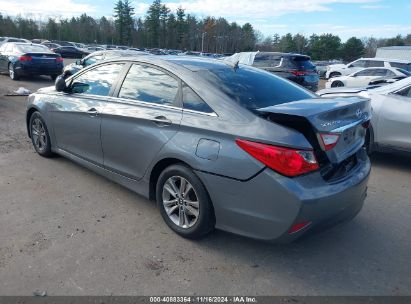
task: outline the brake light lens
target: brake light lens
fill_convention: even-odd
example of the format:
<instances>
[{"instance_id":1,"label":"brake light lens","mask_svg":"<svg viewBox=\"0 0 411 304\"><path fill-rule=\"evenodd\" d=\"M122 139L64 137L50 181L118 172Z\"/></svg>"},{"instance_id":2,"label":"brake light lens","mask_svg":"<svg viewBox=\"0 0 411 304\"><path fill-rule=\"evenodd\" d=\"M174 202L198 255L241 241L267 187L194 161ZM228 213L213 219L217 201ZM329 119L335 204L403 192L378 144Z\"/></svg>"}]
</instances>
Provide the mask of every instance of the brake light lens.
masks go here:
<instances>
[{"instance_id":1,"label":"brake light lens","mask_svg":"<svg viewBox=\"0 0 411 304\"><path fill-rule=\"evenodd\" d=\"M56 62L63 62L63 58L61 57L57 57L56 60Z\"/></svg>"},{"instance_id":2,"label":"brake light lens","mask_svg":"<svg viewBox=\"0 0 411 304\"><path fill-rule=\"evenodd\" d=\"M290 177L301 175L318 169L319 167L314 154L312 150L300 150L264 144L240 139L236 140L237 145L243 149L243 150L268 167L281 174Z\"/></svg>"},{"instance_id":3,"label":"brake light lens","mask_svg":"<svg viewBox=\"0 0 411 304\"><path fill-rule=\"evenodd\" d=\"M370 120L367 121L363 123L362 124L363 128L368 129L370 124Z\"/></svg>"},{"instance_id":4,"label":"brake light lens","mask_svg":"<svg viewBox=\"0 0 411 304\"><path fill-rule=\"evenodd\" d=\"M307 71L291 70L290 69L290 73L291 73L296 76L303 76L308 74Z\"/></svg>"},{"instance_id":5,"label":"brake light lens","mask_svg":"<svg viewBox=\"0 0 411 304\"><path fill-rule=\"evenodd\" d=\"M32 57L30 56L24 55L19 57L19 61L31 61L32 59Z\"/></svg>"},{"instance_id":6,"label":"brake light lens","mask_svg":"<svg viewBox=\"0 0 411 304\"><path fill-rule=\"evenodd\" d=\"M312 223L311 221L306 221L299 223L295 224L289 229L288 233L291 234L295 233L302 230L303 229Z\"/></svg>"},{"instance_id":7,"label":"brake light lens","mask_svg":"<svg viewBox=\"0 0 411 304\"><path fill-rule=\"evenodd\" d=\"M320 137L322 141L325 151L328 151L334 148L338 142L340 136L339 134L327 133L323 133L325 134L320 134Z\"/></svg>"}]
</instances>

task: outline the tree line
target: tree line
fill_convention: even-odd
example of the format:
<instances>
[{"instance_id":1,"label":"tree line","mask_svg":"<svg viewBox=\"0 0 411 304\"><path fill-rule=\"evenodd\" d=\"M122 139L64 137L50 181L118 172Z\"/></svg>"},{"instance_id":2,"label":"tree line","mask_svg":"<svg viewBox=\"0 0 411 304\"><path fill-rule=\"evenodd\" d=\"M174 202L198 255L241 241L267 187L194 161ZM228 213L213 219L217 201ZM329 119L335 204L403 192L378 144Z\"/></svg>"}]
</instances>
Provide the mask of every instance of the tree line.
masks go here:
<instances>
[{"instance_id":1,"label":"tree line","mask_svg":"<svg viewBox=\"0 0 411 304\"><path fill-rule=\"evenodd\" d=\"M136 17L130 0L117 0L114 6L113 19L104 17L96 19L86 14L76 17L61 19L50 18L45 22L38 22L30 18L3 16L0 12L0 36L11 36L29 39L39 38L51 40L62 40L86 43L126 45L136 47L161 48L209 52L216 53L230 53L255 50L266 51L297 52L310 55L314 60L342 59L348 61L364 56L374 57L377 47L396 45L411 45L411 34L387 39L363 38L352 37L343 43L339 36L331 34L312 35L308 37L300 34L271 35L265 37L249 23L242 25L235 22L229 22L224 18L208 17L200 18L188 13L181 6L174 12L159 0L154 0L148 9L144 17Z\"/></svg>"}]
</instances>

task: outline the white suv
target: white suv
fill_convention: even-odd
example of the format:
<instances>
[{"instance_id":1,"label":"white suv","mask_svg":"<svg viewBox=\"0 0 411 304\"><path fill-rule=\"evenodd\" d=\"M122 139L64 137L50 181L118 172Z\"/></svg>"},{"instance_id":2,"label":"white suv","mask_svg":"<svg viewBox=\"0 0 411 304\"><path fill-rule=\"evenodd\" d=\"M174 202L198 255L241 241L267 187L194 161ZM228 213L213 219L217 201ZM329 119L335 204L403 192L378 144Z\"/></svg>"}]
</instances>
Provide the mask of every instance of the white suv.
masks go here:
<instances>
[{"instance_id":1,"label":"white suv","mask_svg":"<svg viewBox=\"0 0 411 304\"><path fill-rule=\"evenodd\" d=\"M339 64L329 65L325 74L325 78L327 79L338 76L345 76L364 68L373 67L387 67L402 68L406 70L411 71L411 61L391 59L379 58L360 58L348 64Z\"/></svg>"}]
</instances>

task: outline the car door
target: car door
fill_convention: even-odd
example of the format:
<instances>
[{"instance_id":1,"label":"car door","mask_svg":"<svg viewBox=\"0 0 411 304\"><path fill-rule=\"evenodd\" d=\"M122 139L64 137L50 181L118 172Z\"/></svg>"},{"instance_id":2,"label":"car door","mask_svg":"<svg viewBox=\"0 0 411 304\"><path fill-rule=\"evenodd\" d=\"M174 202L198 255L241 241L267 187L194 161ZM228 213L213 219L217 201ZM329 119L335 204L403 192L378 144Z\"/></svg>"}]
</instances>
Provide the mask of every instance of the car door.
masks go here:
<instances>
[{"instance_id":1,"label":"car door","mask_svg":"<svg viewBox=\"0 0 411 304\"><path fill-rule=\"evenodd\" d=\"M374 76L375 74L377 69L368 68L370 69L365 69L353 74L353 77L349 77L347 84L352 87L355 86L359 87L368 85L370 81L374 78L378 78Z\"/></svg>"},{"instance_id":2,"label":"car door","mask_svg":"<svg viewBox=\"0 0 411 304\"><path fill-rule=\"evenodd\" d=\"M143 175L154 158L160 150L178 131L182 117L180 79L160 68L152 65L133 63L130 68L122 84L116 89L116 100L110 100L103 110L101 130L101 137L104 156L104 166L110 170L133 179L140 179Z\"/></svg>"},{"instance_id":3,"label":"car door","mask_svg":"<svg viewBox=\"0 0 411 304\"><path fill-rule=\"evenodd\" d=\"M411 151L411 86L397 92L386 95L379 113L378 126L378 143L403 150Z\"/></svg>"},{"instance_id":4,"label":"car door","mask_svg":"<svg viewBox=\"0 0 411 304\"><path fill-rule=\"evenodd\" d=\"M69 87L69 93L60 93L56 98L50 109L53 122L53 128L57 147L61 149L91 162L101 165L103 164L103 156L100 137L101 117L100 115L112 92L115 84L124 64L120 63L112 63L97 66L84 72L73 78Z\"/></svg>"}]
</instances>

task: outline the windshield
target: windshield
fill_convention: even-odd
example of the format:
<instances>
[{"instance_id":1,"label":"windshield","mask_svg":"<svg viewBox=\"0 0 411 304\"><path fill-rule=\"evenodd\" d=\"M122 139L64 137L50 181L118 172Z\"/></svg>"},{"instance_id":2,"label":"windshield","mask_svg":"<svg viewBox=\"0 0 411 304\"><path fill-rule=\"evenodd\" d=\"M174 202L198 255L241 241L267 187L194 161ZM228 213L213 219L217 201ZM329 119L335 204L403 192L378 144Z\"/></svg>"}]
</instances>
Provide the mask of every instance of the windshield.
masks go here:
<instances>
[{"instance_id":1,"label":"windshield","mask_svg":"<svg viewBox=\"0 0 411 304\"><path fill-rule=\"evenodd\" d=\"M240 68L211 69L206 72L200 70L199 74L221 90L239 104L244 107L250 110L258 109L298 100L308 99L316 97L314 94L296 85L289 81L264 71L244 66L240 66Z\"/></svg>"},{"instance_id":2,"label":"windshield","mask_svg":"<svg viewBox=\"0 0 411 304\"><path fill-rule=\"evenodd\" d=\"M312 63L308 57L298 56L295 57L290 60L298 67L298 70L313 70L315 69L315 65Z\"/></svg>"},{"instance_id":3,"label":"windshield","mask_svg":"<svg viewBox=\"0 0 411 304\"><path fill-rule=\"evenodd\" d=\"M28 45L17 44L16 47L18 50L18 51L26 53L33 52L50 52L50 51L46 46L38 45L32 45L26 44Z\"/></svg>"}]
</instances>

